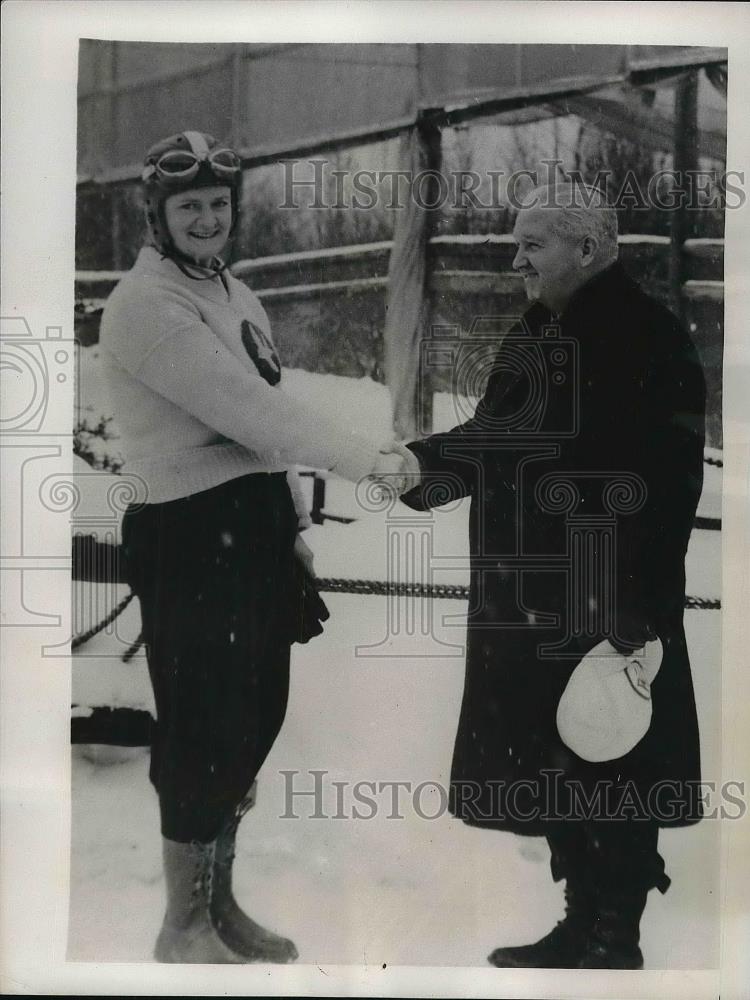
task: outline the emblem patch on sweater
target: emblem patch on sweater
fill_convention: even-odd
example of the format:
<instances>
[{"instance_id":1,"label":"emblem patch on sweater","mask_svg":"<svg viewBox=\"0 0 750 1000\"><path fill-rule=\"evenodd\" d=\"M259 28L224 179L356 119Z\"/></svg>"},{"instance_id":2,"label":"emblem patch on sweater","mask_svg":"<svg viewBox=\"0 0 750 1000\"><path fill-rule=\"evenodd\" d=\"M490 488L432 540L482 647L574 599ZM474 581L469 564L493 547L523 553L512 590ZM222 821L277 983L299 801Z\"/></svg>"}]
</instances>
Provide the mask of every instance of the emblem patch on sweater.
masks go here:
<instances>
[{"instance_id":1,"label":"emblem patch on sweater","mask_svg":"<svg viewBox=\"0 0 750 1000\"><path fill-rule=\"evenodd\" d=\"M270 385L275 386L281 379L281 367L279 358L270 339L259 327L248 320L243 320L241 326L241 334L243 346L254 363L259 373Z\"/></svg>"}]
</instances>

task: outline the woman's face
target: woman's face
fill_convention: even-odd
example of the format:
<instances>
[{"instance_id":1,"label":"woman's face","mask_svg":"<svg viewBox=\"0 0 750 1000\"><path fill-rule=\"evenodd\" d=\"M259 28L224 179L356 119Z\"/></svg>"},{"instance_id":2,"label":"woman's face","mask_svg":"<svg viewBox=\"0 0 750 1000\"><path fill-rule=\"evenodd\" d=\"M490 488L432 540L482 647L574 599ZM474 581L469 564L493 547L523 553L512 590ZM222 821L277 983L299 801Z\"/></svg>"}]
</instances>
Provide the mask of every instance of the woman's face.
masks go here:
<instances>
[{"instance_id":1,"label":"woman's face","mask_svg":"<svg viewBox=\"0 0 750 1000\"><path fill-rule=\"evenodd\" d=\"M205 263L223 251L229 237L232 221L231 192L229 186L222 185L213 187L199 188L170 195L164 203L165 221L175 246L178 250L200 263Z\"/></svg>"}]
</instances>

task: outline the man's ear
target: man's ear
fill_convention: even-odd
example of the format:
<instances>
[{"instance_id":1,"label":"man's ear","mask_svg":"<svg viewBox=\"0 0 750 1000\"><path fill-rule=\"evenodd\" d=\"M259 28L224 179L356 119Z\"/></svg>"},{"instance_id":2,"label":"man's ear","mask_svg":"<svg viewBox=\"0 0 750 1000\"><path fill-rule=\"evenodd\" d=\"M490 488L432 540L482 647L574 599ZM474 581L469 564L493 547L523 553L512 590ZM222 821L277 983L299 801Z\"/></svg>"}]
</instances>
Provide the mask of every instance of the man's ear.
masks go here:
<instances>
[{"instance_id":1,"label":"man's ear","mask_svg":"<svg viewBox=\"0 0 750 1000\"><path fill-rule=\"evenodd\" d=\"M580 261L583 268L588 267L593 263L597 255L599 244L598 240L594 235L590 234L585 236L581 243L580 248L581 257Z\"/></svg>"}]
</instances>

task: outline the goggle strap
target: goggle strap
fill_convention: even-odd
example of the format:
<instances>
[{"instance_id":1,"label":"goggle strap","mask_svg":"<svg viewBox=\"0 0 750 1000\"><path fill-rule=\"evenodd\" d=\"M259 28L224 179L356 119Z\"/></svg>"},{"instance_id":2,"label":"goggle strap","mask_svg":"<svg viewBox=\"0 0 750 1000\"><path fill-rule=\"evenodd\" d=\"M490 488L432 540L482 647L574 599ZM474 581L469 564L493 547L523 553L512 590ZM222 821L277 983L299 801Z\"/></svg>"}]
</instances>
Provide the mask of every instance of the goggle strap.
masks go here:
<instances>
[{"instance_id":1,"label":"goggle strap","mask_svg":"<svg viewBox=\"0 0 750 1000\"><path fill-rule=\"evenodd\" d=\"M204 137L200 132L189 130L182 133L188 141L194 154L201 160L207 157L209 152L209 148Z\"/></svg>"}]
</instances>

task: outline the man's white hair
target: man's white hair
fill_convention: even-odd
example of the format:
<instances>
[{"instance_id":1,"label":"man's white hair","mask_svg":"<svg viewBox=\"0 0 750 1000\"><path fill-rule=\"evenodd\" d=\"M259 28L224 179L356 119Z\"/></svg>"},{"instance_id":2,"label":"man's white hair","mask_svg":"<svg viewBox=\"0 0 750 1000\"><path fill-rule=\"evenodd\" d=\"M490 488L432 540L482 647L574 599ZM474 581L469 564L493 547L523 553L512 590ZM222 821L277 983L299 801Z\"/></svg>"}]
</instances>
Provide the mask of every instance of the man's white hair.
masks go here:
<instances>
[{"instance_id":1,"label":"man's white hair","mask_svg":"<svg viewBox=\"0 0 750 1000\"><path fill-rule=\"evenodd\" d=\"M566 181L561 181L550 185L536 187L526 194L521 203L521 208L558 208L552 217L552 227L558 235L572 243L577 243L587 235L596 237L599 246L597 257L602 264L609 264L618 258L618 226L617 213L608 203L605 194L598 188L581 183Z\"/></svg>"}]
</instances>

